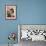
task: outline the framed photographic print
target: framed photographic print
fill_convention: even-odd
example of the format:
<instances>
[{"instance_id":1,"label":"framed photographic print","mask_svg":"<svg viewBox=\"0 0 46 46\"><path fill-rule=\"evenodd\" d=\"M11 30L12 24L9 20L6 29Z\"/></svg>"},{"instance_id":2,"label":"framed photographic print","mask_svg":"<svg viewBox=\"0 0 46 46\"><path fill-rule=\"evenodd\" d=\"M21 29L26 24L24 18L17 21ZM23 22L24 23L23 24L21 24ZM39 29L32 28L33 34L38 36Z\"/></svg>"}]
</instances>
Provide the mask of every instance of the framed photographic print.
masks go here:
<instances>
[{"instance_id":1,"label":"framed photographic print","mask_svg":"<svg viewBox=\"0 0 46 46\"><path fill-rule=\"evenodd\" d=\"M6 17L6 19L12 20L16 19L16 5L6 5L5 8L6 6L5 10L7 11L5 11Z\"/></svg>"}]
</instances>

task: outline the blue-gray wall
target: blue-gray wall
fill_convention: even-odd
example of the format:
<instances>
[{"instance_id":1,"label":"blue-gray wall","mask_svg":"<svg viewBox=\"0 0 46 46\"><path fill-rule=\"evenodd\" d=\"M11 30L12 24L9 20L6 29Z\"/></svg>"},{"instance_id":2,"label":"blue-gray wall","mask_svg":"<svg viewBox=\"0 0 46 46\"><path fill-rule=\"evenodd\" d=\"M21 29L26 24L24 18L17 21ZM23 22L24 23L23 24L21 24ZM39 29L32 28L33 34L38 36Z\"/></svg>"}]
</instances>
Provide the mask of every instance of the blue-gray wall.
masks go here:
<instances>
[{"instance_id":1,"label":"blue-gray wall","mask_svg":"<svg viewBox=\"0 0 46 46\"><path fill-rule=\"evenodd\" d=\"M23 24L46 24L46 0L21 0L17 1L18 3L17 2L18 9L18 13L19 11L18 16L20 16L20 23Z\"/></svg>"},{"instance_id":2,"label":"blue-gray wall","mask_svg":"<svg viewBox=\"0 0 46 46\"><path fill-rule=\"evenodd\" d=\"M16 32L17 35L18 30L17 29L17 25L20 24L46 24L46 0L0 0L0 44L3 43L8 43L8 39L7 39L9 32ZM15 20L5 20L5 4L12 4L17 6L17 19ZM16 41L17 43L17 40Z\"/></svg>"}]
</instances>

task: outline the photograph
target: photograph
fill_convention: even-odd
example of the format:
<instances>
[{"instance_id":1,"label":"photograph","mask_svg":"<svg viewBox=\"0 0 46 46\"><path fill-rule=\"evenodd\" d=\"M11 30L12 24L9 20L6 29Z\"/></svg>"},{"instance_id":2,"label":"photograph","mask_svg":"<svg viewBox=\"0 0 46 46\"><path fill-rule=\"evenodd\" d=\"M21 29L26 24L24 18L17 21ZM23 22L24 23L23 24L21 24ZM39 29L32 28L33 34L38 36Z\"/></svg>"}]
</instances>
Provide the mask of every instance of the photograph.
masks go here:
<instances>
[{"instance_id":1,"label":"photograph","mask_svg":"<svg viewBox=\"0 0 46 46\"><path fill-rule=\"evenodd\" d=\"M5 10L6 8L6 19L9 19L11 20L14 19L12 20L16 19L16 5L6 5L5 8L6 6Z\"/></svg>"}]
</instances>

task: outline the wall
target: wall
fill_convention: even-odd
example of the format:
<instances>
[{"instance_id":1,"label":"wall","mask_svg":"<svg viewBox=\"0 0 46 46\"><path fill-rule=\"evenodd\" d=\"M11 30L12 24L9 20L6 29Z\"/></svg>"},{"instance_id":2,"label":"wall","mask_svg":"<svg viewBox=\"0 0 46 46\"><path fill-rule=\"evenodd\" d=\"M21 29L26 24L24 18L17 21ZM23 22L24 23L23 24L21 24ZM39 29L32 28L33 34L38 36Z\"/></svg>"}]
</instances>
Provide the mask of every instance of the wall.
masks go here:
<instances>
[{"instance_id":1,"label":"wall","mask_svg":"<svg viewBox=\"0 0 46 46\"><path fill-rule=\"evenodd\" d=\"M18 8L18 12L20 13L18 13L20 17L20 24L46 24L46 0L18 0L20 1L17 0L18 4L17 2L18 6L17 4Z\"/></svg>"},{"instance_id":2,"label":"wall","mask_svg":"<svg viewBox=\"0 0 46 46\"><path fill-rule=\"evenodd\" d=\"M17 35L18 30L17 29L17 25L20 24L46 24L46 0L3 0L5 1L1 0L0 1L0 44L7 44L8 42L7 35L8 37L9 32L16 32ZM17 7L17 19L15 20L5 20L5 4L15 4ZM17 42L17 41L16 40L16 42Z\"/></svg>"},{"instance_id":3,"label":"wall","mask_svg":"<svg viewBox=\"0 0 46 46\"><path fill-rule=\"evenodd\" d=\"M16 5L16 0L3 0L5 1L1 0L0 1L0 44L7 44L8 42L8 34L11 32L16 32L16 36L18 33L17 26L19 18L18 17L20 16L17 16L17 19L15 20L5 20L5 5L7 4L11 4ZM18 37L15 42L17 43L18 41L17 42Z\"/></svg>"}]
</instances>

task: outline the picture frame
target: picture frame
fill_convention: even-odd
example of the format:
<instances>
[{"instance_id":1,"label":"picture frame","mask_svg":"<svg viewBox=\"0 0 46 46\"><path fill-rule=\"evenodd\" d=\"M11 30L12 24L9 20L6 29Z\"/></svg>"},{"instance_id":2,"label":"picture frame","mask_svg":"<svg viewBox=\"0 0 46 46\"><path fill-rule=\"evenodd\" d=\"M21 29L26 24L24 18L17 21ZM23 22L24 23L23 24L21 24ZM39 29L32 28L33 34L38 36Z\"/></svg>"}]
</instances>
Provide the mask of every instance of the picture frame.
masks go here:
<instances>
[{"instance_id":1,"label":"picture frame","mask_svg":"<svg viewBox=\"0 0 46 46\"><path fill-rule=\"evenodd\" d=\"M9 20L15 20L16 18L16 5L5 5L5 18Z\"/></svg>"},{"instance_id":2,"label":"picture frame","mask_svg":"<svg viewBox=\"0 0 46 46\"><path fill-rule=\"evenodd\" d=\"M20 42L22 40L26 40L39 41L46 41L46 24L19 24L18 27L18 39L19 37L18 41ZM28 29L28 33L27 31ZM25 31L26 31L26 32L25 33ZM39 35L39 36L38 37L38 35Z\"/></svg>"}]
</instances>

